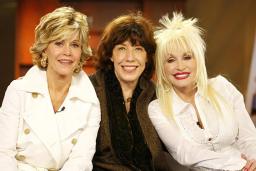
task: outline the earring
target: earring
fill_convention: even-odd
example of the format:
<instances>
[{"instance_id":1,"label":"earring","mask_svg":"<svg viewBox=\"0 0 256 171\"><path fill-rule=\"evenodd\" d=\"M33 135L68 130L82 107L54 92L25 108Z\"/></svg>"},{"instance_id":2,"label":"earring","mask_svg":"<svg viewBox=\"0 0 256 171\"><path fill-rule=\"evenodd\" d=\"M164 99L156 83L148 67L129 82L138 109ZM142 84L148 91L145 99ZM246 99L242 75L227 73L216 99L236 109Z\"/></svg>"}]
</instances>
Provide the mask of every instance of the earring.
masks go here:
<instances>
[{"instance_id":1,"label":"earring","mask_svg":"<svg viewBox=\"0 0 256 171\"><path fill-rule=\"evenodd\" d=\"M41 61L41 65L44 69L45 67L46 69L48 62L47 54L46 56L43 52L42 57L40 63Z\"/></svg>"},{"instance_id":2,"label":"earring","mask_svg":"<svg viewBox=\"0 0 256 171\"><path fill-rule=\"evenodd\" d=\"M74 70L74 73L79 73L81 71L82 67L83 66L81 61L80 61L77 66Z\"/></svg>"}]
</instances>

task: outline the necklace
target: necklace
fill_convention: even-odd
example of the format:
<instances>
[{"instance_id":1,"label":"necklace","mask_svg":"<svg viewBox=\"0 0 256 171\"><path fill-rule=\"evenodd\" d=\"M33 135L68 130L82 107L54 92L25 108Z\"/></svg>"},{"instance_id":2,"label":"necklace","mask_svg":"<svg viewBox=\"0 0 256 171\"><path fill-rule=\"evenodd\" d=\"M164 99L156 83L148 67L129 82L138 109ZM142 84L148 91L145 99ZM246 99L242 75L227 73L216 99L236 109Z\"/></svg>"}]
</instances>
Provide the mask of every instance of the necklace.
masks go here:
<instances>
[{"instance_id":1,"label":"necklace","mask_svg":"<svg viewBox=\"0 0 256 171\"><path fill-rule=\"evenodd\" d=\"M125 103L130 103L132 99L133 98L129 97L125 100Z\"/></svg>"}]
</instances>

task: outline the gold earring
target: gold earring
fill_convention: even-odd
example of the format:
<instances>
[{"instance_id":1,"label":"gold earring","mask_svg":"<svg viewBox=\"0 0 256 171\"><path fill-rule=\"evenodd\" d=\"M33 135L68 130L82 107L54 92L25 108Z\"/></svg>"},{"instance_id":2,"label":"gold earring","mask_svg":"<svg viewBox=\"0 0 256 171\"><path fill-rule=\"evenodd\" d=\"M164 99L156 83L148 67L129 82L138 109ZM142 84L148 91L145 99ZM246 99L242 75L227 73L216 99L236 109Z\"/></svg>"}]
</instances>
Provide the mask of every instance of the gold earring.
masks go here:
<instances>
[{"instance_id":1,"label":"gold earring","mask_svg":"<svg viewBox=\"0 0 256 171\"><path fill-rule=\"evenodd\" d=\"M43 52L42 57L40 63L41 61L41 65L44 69L45 67L46 69L48 62L47 54L46 56Z\"/></svg>"},{"instance_id":2,"label":"gold earring","mask_svg":"<svg viewBox=\"0 0 256 171\"><path fill-rule=\"evenodd\" d=\"M77 66L74 70L74 73L79 73L81 71L82 67L83 66L81 61L80 61Z\"/></svg>"}]
</instances>

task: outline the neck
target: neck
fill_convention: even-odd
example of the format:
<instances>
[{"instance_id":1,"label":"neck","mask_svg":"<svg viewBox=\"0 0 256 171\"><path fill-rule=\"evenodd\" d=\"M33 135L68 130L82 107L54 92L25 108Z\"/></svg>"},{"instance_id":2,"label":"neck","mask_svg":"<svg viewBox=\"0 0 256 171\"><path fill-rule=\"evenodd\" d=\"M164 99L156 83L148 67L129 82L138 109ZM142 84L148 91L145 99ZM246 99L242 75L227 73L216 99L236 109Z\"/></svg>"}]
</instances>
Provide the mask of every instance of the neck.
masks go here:
<instances>
[{"instance_id":1,"label":"neck","mask_svg":"<svg viewBox=\"0 0 256 171\"><path fill-rule=\"evenodd\" d=\"M132 97L133 93L134 90L137 84L137 82L129 83L124 83L120 82L121 87L124 98L124 100L126 100Z\"/></svg>"},{"instance_id":2,"label":"neck","mask_svg":"<svg viewBox=\"0 0 256 171\"><path fill-rule=\"evenodd\" d=\"M67 76L56 75L51 73L47 73L49 72L45 73L47 74L47 78L48 86L49 90L52 90L56 92L61 92L66 91L69 87L71 83L72 77L72 76L67 77Z\"/></svg>"},{"instance_id":3,"label":"neck","mask_svg":"<svg viewBox=\"0 0 256 171\"><path fill-rule=\"evenodd\" d=\"M48 90L50 95L51 100L53 108L53 109L55 112L58 111L59 107L63 104L64 100L68 93L69 88L71 83L72 76L68 77L59 76L52 74L47 73Z\"/></svg>"},{"instance_id":4,"label":"neck","mask_svg":"<svg viewBox=\"0 0 256 171\"><path fill-rule=\"evenodd\" d=\"M194 86L193 88L188 89L186 88L182 89L178 89L174 88L174 90L179 97L186 102L191 103L193 103L195 94L197 90Z\"/></svg>"}]
</instances>

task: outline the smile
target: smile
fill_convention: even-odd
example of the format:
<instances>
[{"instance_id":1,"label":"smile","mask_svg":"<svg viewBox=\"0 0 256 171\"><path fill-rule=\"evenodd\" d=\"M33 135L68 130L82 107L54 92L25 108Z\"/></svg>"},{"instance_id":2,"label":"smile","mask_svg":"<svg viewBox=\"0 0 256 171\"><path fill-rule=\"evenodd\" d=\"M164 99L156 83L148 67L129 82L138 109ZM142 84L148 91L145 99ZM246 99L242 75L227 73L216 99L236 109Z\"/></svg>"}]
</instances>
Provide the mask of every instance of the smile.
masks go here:
<instances>
[{"instance_id":1,"label":"smile","mask_svg":"<svg viewBox=\"0 0 256 171\"><path fill-rule=\"evenodd\" d=\"M178 72L180 73L175 73L173 76L176 78L174 79L181 80L188 78L190 76L190 72Z\"/></svg>"},{"instance_id":2,"label":"smile","mask_svg":"<svg viewBox=\"0 0 256 171\"><path fill-rule=\"evenodd\" d=\"M137 66L122 66L123 70L127 72L131 72L136 70Z\"/></svg>"},{"instance_id":3,"label":"smile","mask_svg":"<svg viewBox=\"0 0 256 171\"><path fill-rule=\"evenodd\" d=\"M74 62L72 60L66 59L59 59L61 60L57 60L62 64L72 64Z\"/></svg>"}]
</instances>

